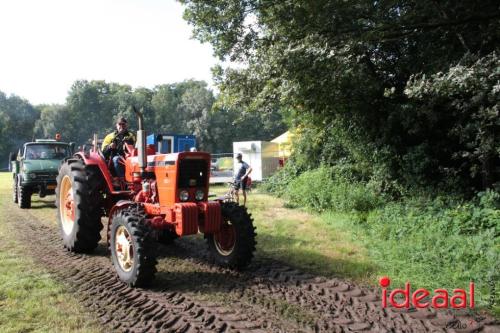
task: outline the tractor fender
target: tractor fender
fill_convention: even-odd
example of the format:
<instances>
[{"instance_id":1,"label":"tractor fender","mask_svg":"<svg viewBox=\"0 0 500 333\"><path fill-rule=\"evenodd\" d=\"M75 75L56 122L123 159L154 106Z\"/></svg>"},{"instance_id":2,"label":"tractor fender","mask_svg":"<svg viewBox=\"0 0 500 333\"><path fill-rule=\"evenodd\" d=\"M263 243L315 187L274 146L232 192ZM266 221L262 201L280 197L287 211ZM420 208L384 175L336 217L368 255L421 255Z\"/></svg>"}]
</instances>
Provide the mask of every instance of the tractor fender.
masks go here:
<instances>
[{"instance_id":1,"label":"tractor fender","mask_svg":"<svg viewBox=\"0 0 500 333\"><path fill-rule=\"evenodd\" d=\"M120 200L112 207L109 213L108 223L107 228L107 243L109 247L110 241L110 232L111 230L112 220L116 212L122 209L131 205L136 204L136 202L128 200Z\"/></svg>"},{"instance_id":2,"label":"tractor fender","mask_svg":"<svg viewBox=\"0 0 500 333\"><path fill-rule=\"evenodd\" d=\"M88 155L82 152L78 152L73 155L82 160L85 165L94 165L98 167L106 183L108 191L111 193L113 190L112 177L107 165L106 161L103 156L95 152L90 152Z\"/></svg>"},{"instance_id":3,"label":"tractor fender","mask_svg":"<svg viewBox=\"0 0 500 333\"><path fill-rule=\"evenodd\" d=\"M130 200L119 200L111 209L109 213L109 219L112 219L112 217L116 211L125 207L127 207L133 204L137 204L138 203Z\"/></svg>"}]
</instances>

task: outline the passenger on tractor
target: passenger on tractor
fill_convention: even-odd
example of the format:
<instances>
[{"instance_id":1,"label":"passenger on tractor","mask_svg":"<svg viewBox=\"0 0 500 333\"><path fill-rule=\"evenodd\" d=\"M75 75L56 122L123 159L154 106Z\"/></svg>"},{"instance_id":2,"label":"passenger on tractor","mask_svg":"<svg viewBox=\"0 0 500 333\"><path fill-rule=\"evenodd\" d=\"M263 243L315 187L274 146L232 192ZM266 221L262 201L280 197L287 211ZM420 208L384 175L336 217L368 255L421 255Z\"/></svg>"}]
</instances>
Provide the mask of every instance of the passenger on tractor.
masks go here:
<instances>
[{"instance_id":1,"label":"passenger on tractor","mask_svg":"<svg viewBox=\"0 0 500 333\"><path fill-rule=\"evenodd\" d=\"M122 178L125 176L124 159L125 154L124 147L125 143L132 145L136 144L135 143L135 135L131 132L128 131L128 125L127 121L124 117L120 117L116 123L116 130L105 137L102 146L102 150L104 157L108 160L112 160L113 165L114 169L115 175Z\"/></svg>"}]
</instances>

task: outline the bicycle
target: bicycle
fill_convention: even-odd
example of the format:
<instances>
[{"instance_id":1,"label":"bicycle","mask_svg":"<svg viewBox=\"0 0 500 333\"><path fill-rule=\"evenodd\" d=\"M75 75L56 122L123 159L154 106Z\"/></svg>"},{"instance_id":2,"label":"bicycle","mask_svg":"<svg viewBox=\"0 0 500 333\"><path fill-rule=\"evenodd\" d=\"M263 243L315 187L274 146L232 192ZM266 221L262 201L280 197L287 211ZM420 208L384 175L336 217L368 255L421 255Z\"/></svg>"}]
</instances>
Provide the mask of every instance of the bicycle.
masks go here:
<instances>
[{"instance_id":1,"label":"bicycle","mask_svg":"<svg viewBox=\"0 0 500 333\"><path fill-rule=\"evenodd\" d=\"M227 191L224 195L223 200L225 202L236 202L235 196L236 190L236 182L227 182L227 184L226 184L228 187Z\"/></svg>"},{"instance_id":2,"label":"bicycle","mask_svg":"<svg viewBox=\"0 0 500 333\"><path fill-rule=\"evenodd\" d=\"M234 181L232 182L228 182L226 183L228 187L227 191L224 196L224 202L236 202L236 194L237 190L236 189L238 181ZM252 181L250 177L247 177L246 182L246 190L247 194L251 191L252 187Z\"/></svg>"}]
</instances>

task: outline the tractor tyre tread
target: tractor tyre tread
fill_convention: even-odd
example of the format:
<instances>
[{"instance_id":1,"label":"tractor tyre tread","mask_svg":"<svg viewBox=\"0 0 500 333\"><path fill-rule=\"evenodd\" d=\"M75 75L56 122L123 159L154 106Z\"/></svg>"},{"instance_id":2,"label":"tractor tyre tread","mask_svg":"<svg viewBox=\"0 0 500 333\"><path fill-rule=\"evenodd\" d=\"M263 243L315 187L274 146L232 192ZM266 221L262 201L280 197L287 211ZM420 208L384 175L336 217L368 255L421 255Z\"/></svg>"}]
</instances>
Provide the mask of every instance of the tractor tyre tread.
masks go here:
<instances>
[{"instance_id":1,"label":"tractor tyre tread","mask_svg":"<svg viewBox=\"0 0 500 333\"><path fill-rule=\"evenodd\" d=\"M207 248L213 263L226 268L235 269L239 270L244 268L249 265L253 258L253 254L256 248L256 238L255 228L253 225L253 220L245 207L241 206L234 202L225 202L221 204L221 211L223 219L231 221L231 224L235 227L236 235L236 242L232 251L231 254L225 256L220 254L217 249L214 242L214 234L208 234L206 236Z\"/></svg>"},{"instance_id":2,"label":"tractor tyre tread","mask_svg":"<svg viewBox=\"0 0 500 333\"><path fill-rule=\"evenodd\" d=\"M113 264L121 280L133 287L145 287L151 285L157 271L156 267L157 263L154 239L152 229L143 222L146 215L141 205L133 204L117 212L113 217L111 229L110 250L112 257ZM126 272L121 269L118 263L116 253L114 248L115 244L114 235L119 225L125 226L130 234L133 238L135 258L139 260L134 261L134 266L130 272Z\"/></svg>"},{"instance_id":3,"label":"tractor tyre tread","mask_svg":"<svg viewBox=\"0 0 500 333\"><path fill-rule=\"evenodd\" d=\"M97 247L98 243L101 238L100 233L103 227L101 222L102 210L101 178L100 174L96 171L94 166L87 166L80 160L69 159L61 166L59 174L57 178L56 197L56 203L58 214L59 224L61 225L60 206L59 208L60 185L62 180L65 175L69 175L72 183L75 208L75 225L78 230L72 231L70 235L65 235L61 226L61 231L63 238L64 245L69 251L85 253L91 252Z\"/></svg>"}]
</instances>

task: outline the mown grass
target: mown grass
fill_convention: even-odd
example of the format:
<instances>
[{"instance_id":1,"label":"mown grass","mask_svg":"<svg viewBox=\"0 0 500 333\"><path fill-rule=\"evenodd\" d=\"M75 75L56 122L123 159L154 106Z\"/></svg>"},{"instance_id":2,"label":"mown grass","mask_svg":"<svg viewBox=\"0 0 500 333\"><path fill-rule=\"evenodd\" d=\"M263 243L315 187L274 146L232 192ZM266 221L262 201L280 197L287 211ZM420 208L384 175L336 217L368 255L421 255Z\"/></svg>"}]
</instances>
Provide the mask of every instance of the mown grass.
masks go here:
<instances>
[{"instance_id":1,"label":"mown grass","mask_svg":"<svg viewBox=\"0 0 500 333\"><path fill-rule=\"evenodd\" d=\"M16 230L9 211L13 209L19 209L11 204L11 175L7 173L0 173L0 332L102 332L98 324L66 289L63 285L52 278L43 268L36 265L30 256L37 253L27 253L20 242L15 239ZM32 239L36 242L36 235L32 235Z\"/></svg>"},{"instance_id":2,"label":"mown grass","mask_svg":"<svg viewBox=\"0 0 500 333\"><path fill-rule=\"evenodd\" d=\"M367 252L360 240L344 226L348 223L349 215L340 213L334 216L335 223L325 223L325 217L317 214L313 214L295 209L286 208L283 200L272 196L257 188L248 194L247 206L254 219L254 223L257 228L257 256L263 258L270 258L315 274L348 278L358 282L371 283L375 278L374 274L376 270L367 256ZM227 190L225 186L213 186L210 191L220 195Z\"/></svg>"},{"instance_id":3,"label":"mown grass","mask_svg":"<svg viewBox=\"0 0 500 333\"><path fill-rule=\"evenodd\" d=\"M438 288L444 288L451 291L456 288L468 289L470 280L475 283L475 294L476 306L482 309L486 309L496 315L500 315L499 297L500 293L500 239L498 235L498 229L493 226L500 217L500 210L475 203L460 203L450 202L440 203L436 200L419 200L411 201L389 203L383 207L372 211L368 214L366 222L360 225L353 224L352 228L363 228L365 242L370 249L370 255L378 265L380 274L390 276L396 286L403 286L406 281L411 281L414 290L421 287L431 290Z\"/></svg>"},{"instance_id":4,"label":"mown grass","mask_svg":"<svg viewBox=\"0 0 500 333\"><path fill-rule=\"evenodd\" d=\"M371 210L370 214L364 216L366 223L360 223L358 212L343 212L328 210L322 213L307 212L300 209L289 209L285 201L268 194L256 188L249 194L247 205L254 218L257 229L257 258L273 259L308 272L333 277L347 278L359 283L377 286L378 276L387 275L393 279L392 287L397 287L410 280L413 288L424 287L428 288L443 287L449 289L466 287L453 282L465 278L461 276L468 266L457 261L457 267L443 266L438 257L450 257L442 253L453 253L454 249L466 250L471 247L465 243L454 247L452 242L448 250L444 249L435 252L435 263L430 257L429 261L423 262L417 258L435 250L432 239L422 243L427 234L437 231L422 229L431 227L435 223L431 220L419 227L424 231L418 239L384 239L381 232L374 232L373 226L395 226L391 221L399 217L399 225L403 226L413 222L410 215L419 215L417 209L409 215L396 209L382 207ZM32 212L42 223L55 224L53 197L34 200ZM210 191L219 195L227 190L225 186L212 186ZM2 186L2 203L5 199L4 178L0 178ZM419 248L411 245L425 243L428 248ZM497 306L491 310L497 317L499 311ZM466 238L455 239L455 242L464 242ZM454 278L447 279L447 273L451 272ZM421 216L420 220L425 221L429 216ZM419 229L415 229L416 234L410 236L415 238ZM498 251L497 245L490 250ZM483 296L483 304L488 301ZM409 260L409 255L415 258ZM0 318L0 332L2 327Z\"/></svg>"},{"instance_id":5,"label":"mown grass","mask_svg":"<svg viewBox=\"0 0 500 333\"><path fill-rule=\"evenodd\" d=\"M258 243L256 256L261 258L277 260L312 273L330 276L346 277L358 281L368 282L372 280L374 269L366 257L366 251L360 243L353 239L351 234L344 232L342 224L325 225L322 217L297 210L284 207L284 201L255 189L248 197L248 207L254 218L258 234L257 239ZM54 195L41 199L34 196L30 212L42 223L49 225L56 225L54 206ZM31 261L23 255L18 243L16 261L23 267L29 266L34 271L28 275L35 280L39 275L46 279L45 284L59 289L51 289L43 286L39 292L52 290L51 295L57 299L64 294L63 288L56 283L46 274L34 268ZM10 177L5 174L0 174L0 195L3 201L10 201ZM56 313L61 310L54 306L50 313L39 313L38 320L43 322L44 318L57 317L51 313ZM226 188L222 186L213 186L210 191L220 194L225 192ZM78 316L72 318L65 315L68 324L82 322ZM55 320L51 327L50 331L54 331L63 326ZM344 221L347 217L340 213L337 217L339 221ZM2 204L3 217L8 215L5 210L6 204ZM33 302L27 300L26 307L34 307ZM84 328L91 331L92 327L76 325ZM52 325L40 323L34 326ZM70 309L74 306L64 307Z\"/></svg>"},{"instance_id":6,"label":"mown grass","mask_svg":"<svg viewBox=\"0 0 500 333\"><path fill-rule=\"evenodd\" d=\"M484 309L498 316L500 312L500 193L493 191L485 191L468 200L451 194L426 194L405 191L398 201L384 195L381 186L387 185L376 180L364 181L348 176L344 171L333 168L320 167L295 176L282 171L265 185L267 189L282 196L288 206L307 210L316 216L321 216L324 232L329 233L332 228L343 230L345 235L366 249L367 262L374 268L371 283L377 285L377 276L390 276L392 288L402 288L406 282L410 282L413 290L425 288L431 291L441 287L452 292L456 288L467 289L472 280L475 284L476 308Z\"/></svg>"}]
</instances>

